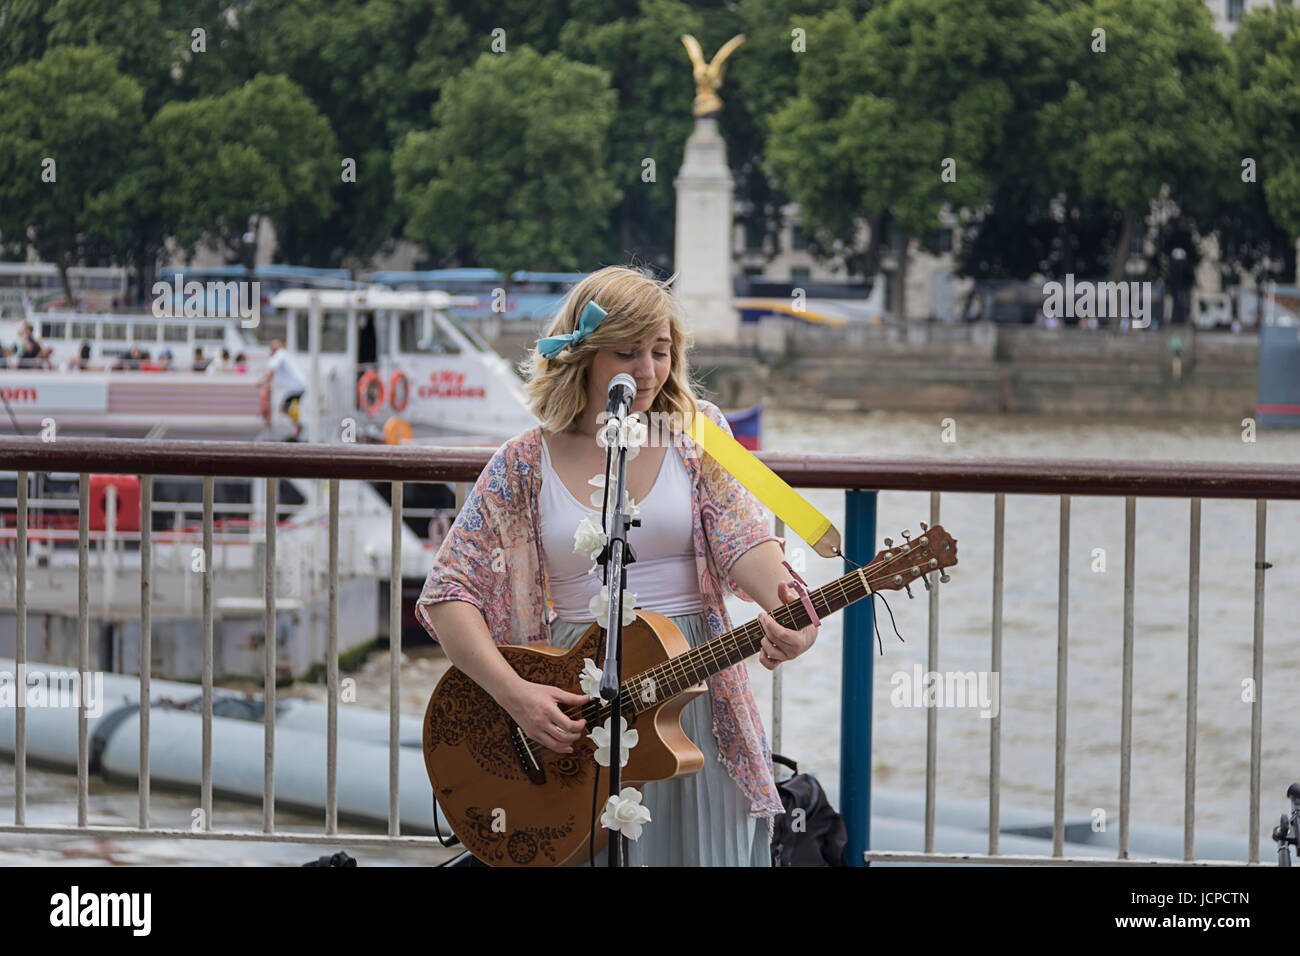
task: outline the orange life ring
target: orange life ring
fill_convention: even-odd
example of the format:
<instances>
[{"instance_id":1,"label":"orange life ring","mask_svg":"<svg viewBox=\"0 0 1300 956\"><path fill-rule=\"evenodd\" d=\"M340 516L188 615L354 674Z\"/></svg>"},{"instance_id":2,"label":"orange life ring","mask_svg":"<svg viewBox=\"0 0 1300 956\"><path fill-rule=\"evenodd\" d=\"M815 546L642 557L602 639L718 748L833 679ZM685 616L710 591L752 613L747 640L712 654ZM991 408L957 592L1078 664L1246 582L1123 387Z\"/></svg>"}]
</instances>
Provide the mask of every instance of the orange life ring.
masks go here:
<instances>
[{"instance_id":1,"label":"orange life ring","mask_svg":"<svg viewBox=\"0 0 1300 956\"><path fill-rule=\"evenodd\" d=\"M115 489L117 498L116 531L139 531L141 510L139 476L119 474L90 474L88 523L90 531L107 531L107 491L110 486Z\"/></svg>"},{"instance_id":2,"label":"orange life ring","mask_svg":"<svg viewBox=\"0 0 1300 956\"><path fill-rule=\"evenodd\" d=\"M371 416L377 414L384 404L385 394L384 384L377 372L372 369L365 372L358 382L358 406Z\"/></svg>"},{"instance_id":3,"label":"orange life ring","mask_svg":"<svg viewBox=\"0 0 1300 956\"><path fill-rule=\"evenodd\" d=\"M407 406L409 399L409 381L407 377L401 370L394 372L389 381L389 391L392 408L394 412L401 413ZM399 399L399 385L400 387L400 402Z\"/></svg>"}]
</instances>

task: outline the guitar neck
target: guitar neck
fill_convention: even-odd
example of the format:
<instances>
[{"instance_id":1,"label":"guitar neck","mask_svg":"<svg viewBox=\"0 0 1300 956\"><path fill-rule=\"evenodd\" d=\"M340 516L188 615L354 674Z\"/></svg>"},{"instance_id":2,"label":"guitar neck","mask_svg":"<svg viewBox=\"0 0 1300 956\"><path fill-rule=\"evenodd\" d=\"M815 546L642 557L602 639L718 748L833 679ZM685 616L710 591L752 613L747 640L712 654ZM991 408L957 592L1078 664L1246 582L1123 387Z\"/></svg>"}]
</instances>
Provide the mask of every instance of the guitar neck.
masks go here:
<instances>
[{"instance_id":1,"label":"guitar neck","mask_svg":"<svg viewBox=\"0 0 1300 956\"><path fill-rule=\"evenodd\" d=\"M686 690L757 653L764 633L759 620L754 620L633 677L624 684L624 712L637 713L677 696ZM874 562L865 568L859 569L807 594L819 618L824 618L873 593L872 572L880 562ZM770 611L772 619L785 627L798 631L812 623L802 601L797 600Z\"/></svg>"}]
</instances>

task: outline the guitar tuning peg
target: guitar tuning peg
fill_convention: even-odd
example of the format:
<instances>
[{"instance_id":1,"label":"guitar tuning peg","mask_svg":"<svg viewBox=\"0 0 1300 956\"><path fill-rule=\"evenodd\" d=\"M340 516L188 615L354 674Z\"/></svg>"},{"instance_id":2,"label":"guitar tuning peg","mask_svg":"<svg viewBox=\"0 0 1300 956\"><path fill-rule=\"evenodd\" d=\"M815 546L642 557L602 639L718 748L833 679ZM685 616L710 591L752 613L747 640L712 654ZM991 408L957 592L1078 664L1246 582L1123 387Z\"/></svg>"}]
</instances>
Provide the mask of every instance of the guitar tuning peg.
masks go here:
<instances>
[{"instance_id":1,"label":"guitar tuning peg","mask_svg":"<svg viewBox=\"0 0 1300 956\"><path fill-rule=\"evenodd\" d=\"M905 530L901 532L904 539L910 541L910 530Z\"/></svg>"},{"instance_id":2,"label":"guitar tuning peg","mask_svg":"<svg viewBox=\"0 0 1300 956\"><path fill-rule=\"evenodd\" d=\"M905 585L905 589L910 600L916 596L911 592L910 582Z\"/></svg>"},{"instance_id":3,"label":"guitar tuning peg","mask_svg":"<svg viewBox=\"0 0 1300 956\"><path fill-rule=\"evenodd\" d=\"M893 540L889 537L885 537L883 540L886 548L891 548L893 545Z\"/></svg>"},{"instance_id":4,"label":"guitar tuning peg","mask_svg":"<svg viewBox=\"0 0 1300 956\"><path fill-rule=\"evenodd\" d=\"M932 590L932 586L931 582L928 577L923 576L921 579L927 591Z\"/></svg>"},{"instance_id":5,"label":"guitar tuning peg","mask_svg":"<svg viewBox=\"0 0 1300 956\"><path fill-rule=\"evenodd\" d=\"M920 527L923 532L928 530L928 526L926 522L922 521L918 523Z\"/></svg>"},{"instance_id":6,"label":"guitar tuning peg","mask_svg":"<svg viewBox=\"0 0 1300 956\"><path fill-rule=\"evenodd\" d=\"M950 575L948 575L946 571L941 571L939 579L941 583L948 583L950 580Z\"/></svg>"}]
</instances>

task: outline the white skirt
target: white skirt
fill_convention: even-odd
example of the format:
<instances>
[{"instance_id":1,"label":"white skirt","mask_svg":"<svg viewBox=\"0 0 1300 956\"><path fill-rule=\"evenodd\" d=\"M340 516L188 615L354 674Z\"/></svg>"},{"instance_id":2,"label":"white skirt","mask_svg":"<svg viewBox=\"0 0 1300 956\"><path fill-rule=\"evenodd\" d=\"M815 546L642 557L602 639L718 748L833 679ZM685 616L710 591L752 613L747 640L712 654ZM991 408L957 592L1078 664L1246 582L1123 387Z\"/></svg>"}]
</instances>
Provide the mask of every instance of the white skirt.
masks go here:
<instances>
[{"instance_id":1,"label":"white skirt","mask_svg":"<svg viewBox=\"0 0 1300 956\"><path fill-rule=\"evenodd\" d=\"M639 840L628 840L630 866L771 866L770 845L765 819L749 815L749 801L722 764L712 724L711 693L697 696L682 710L681 723L688 738L704 753L704 765L696 775L649 783L642 786L642 802L650 812L651 822L644 826ZM709 639L702 614L697 613L667 618L679 629L692 648ZM571 648L593 622L567 622L557 619L551 622L553 646ZM607 793L608 778L601 774L602 796ZM604 865L605 854L597 856L597 865Z\"/></svg>"}]
</instances>

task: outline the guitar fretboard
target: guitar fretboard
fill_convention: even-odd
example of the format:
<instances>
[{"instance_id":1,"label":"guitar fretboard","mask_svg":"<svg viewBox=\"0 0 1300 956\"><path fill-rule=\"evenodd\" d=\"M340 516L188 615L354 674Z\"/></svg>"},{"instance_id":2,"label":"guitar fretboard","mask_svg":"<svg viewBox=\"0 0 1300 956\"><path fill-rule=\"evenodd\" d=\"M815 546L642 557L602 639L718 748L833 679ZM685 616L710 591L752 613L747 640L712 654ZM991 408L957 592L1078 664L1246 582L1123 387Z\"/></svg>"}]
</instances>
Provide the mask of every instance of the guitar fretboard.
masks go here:
<instances>
[{"instance_id":1,"label":"guitar fretboard","mask_svg":"<svg viewBox=\"0 0 1300 956\"><path fill-rule=\"evenodd\" d=\"M754 620L637 675L624 683L624 696L630 697L631 713L638 713L675 696L759 652L764 632L760 623ZM824 618L867 596L872 590L868 584L868 567L855 571L807 594L819 618ZM780 606L769 613L776 622L793 630L800 630L812 622L801 600Z\"/></svg>"},{"instance_id":2,"label":"guitar fretboard","mask_svg":"<svg viewBox=\"0 0 1300 956\"><path fill-rule=\"evenodd\" d=\"M625 680L621 689L621 710L629 719L677 696L722 671L759 652L764 630L757 619ZM934 571L956 564L955 542L936 526L929 535L880 553L873 562L808 593L808 597L820 620L879 590L900 589ZM781 626L798 631L812 623L802 600L795 600L770 611L770 616ZM604 725L613 708L603 700L591 700L572 716L585 718L588 727Z\"/></svg>"}]
</instances>

